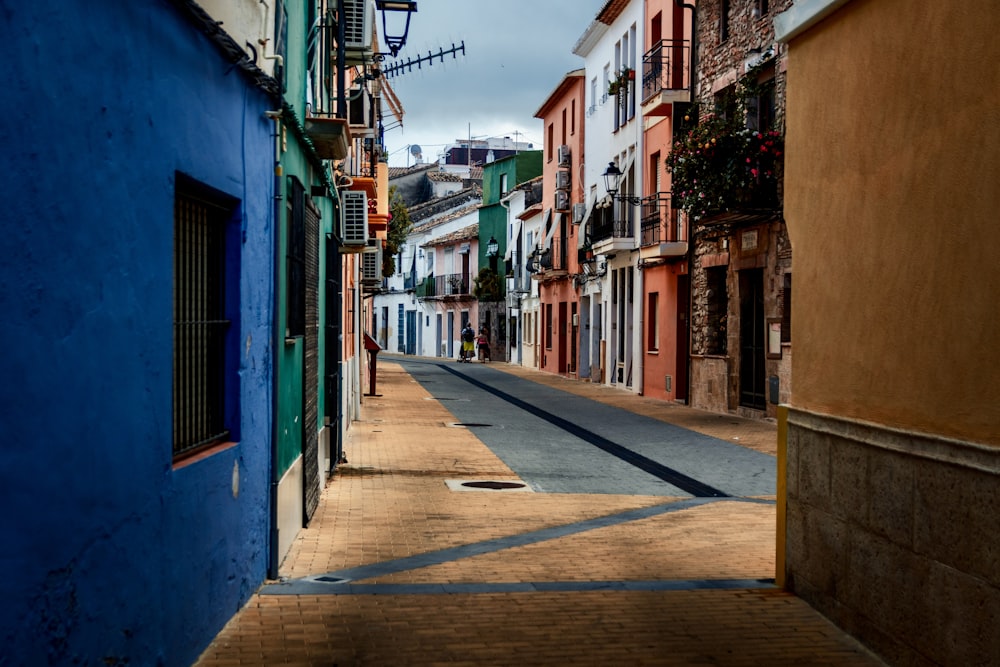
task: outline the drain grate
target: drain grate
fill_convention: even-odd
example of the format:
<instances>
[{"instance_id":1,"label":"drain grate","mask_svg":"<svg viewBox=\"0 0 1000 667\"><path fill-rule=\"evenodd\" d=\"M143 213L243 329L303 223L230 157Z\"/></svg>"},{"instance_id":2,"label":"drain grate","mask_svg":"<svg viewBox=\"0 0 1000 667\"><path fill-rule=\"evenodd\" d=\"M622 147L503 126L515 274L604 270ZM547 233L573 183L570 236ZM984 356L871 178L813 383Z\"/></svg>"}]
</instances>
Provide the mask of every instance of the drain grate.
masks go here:
<instances>
[{"instance_id":1,"label":"drain grate","mask_svg":"<svg viewBox=\"0 0 1000 667\"><path fill-rule=\"evenodd\" d=\"M530 493L534 490L526 483L516 478L498 479L450 479L444 480L448 489L454 492L507 493Z\"/></svg>"},{"instance_id":2,"label":"drain grate","mask_svg":"<svg viewBox=\"0 0 1000 667\"><path fill-rule=\"evenodd\" d=\"M335 577L327 576L316 577L316 581L319 581L327 583L340 583L346 581L346 579Z\"/></svg>"},{"instance_id":3,"label":"drain grate","mask_svg":"<svg viewBox=\"0 0 1000 667\"><path fill-rule=\"evenodd\" d=\"M491 427L491 424L483 423L458 422L448 424L448 426L453 427L463 427L467 428L486 427Z\"/></svg>"},{"instance_id":4,"label":"drain grate","mask_svg":"<svg viewBox=\"0 0 1000 667\"><path fill-rule=\"evenodd\" d=\"M494 481L472 481L460 484L465 487L497 490L523 488L527 485L522 483Z\"/></svg>"}]
</instances>

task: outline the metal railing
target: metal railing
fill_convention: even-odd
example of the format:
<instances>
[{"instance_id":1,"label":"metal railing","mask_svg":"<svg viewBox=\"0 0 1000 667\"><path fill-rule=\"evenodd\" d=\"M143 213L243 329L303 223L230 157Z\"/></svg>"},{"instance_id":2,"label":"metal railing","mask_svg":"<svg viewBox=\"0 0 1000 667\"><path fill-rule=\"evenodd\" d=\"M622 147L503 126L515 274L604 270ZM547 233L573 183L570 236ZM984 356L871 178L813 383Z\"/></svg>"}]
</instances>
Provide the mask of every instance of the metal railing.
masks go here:
<instances>
[{"instance_id":1,"label":"metal railing","mask_svg":"<svg viewBox=\"0 0 1000 667\"><path fill-rule=\"evenodd\" d=\"M548 271L564 271L568 269L568 265L565 239L558 237L554 237L549 248L540 256L540 267Z\"/></svg>"},{"instance_id":2,"label":"metal railing","mask_svg":"<svg viewBox=\"0 0 1000 667\"><path fill-rule=\"evenodd\" d=\"M614 205L604 208L595 209L592 219L592 226L591 239L593 243L613 238L633 238L633 207L625 202L616 200Z\"/></svg>"},{"instance_id":3,"label":"metal railing","mask_svg":"<svg viewBox=\"0 0 1000 667\"><path fill-rule=\"evenodd\" d=\"M645 102L655 95L667 90L684 90L690 86L689 69L689 52L690 44L688 40L662 40L654 46L643 56L642 69L642 101Z\"/></svg>"},{"instance_id":4,"label":"metal railing","mask_svg":"<svg viewBox=\"0 0 1000 667\"><path fill-rule=\"evenodd\" d=\"M687 240L686 230L676 211L671 205L671 196L669 192L661 192L643 198L641 204L640 233L640 245L645 246L652 245L664 242L682 242Z\"/></svg>"},{"instance_id":5,"label":"metal railing","mask_svg":"<svg viewBox=\"0 0 1000 667\"><path fill-rule=\"evenodd\" d=\"M470 288L470 282L468 274L448 274L434 277L434 296L442 296L467 295L471 293Z\"/></svg>"}]
</instances>

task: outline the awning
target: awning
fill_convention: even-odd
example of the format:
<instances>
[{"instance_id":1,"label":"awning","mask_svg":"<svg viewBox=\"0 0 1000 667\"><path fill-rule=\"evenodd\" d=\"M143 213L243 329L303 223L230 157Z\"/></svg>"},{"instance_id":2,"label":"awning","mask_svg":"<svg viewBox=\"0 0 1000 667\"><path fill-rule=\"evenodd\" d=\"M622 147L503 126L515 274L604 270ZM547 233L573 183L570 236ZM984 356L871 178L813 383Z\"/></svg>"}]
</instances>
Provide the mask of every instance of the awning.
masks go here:
<instances>
[{"instance_id":1,"label":"awning","mask_svg":"<svg viewBox=\"0 0 1000 667\"><path fill-rule=\"evenodd\" d=\"M577 245L578 249L582 249L585 245L588 234L587 230L590 223L590 219L596 207L597 201L596 195L588 205L579 228L577 236Z\"/></svg>"},{"instance_id":2,"label":"awning","mask_svg":"<svg viewBox=\"0 0 1000 667\"><path fill-rule=\"evenodd\" d=\"M506 251L504 257L504 261L510 261L512 254L513 247L517 244L521 229L522 223L521 219L515 219L510 228L510 236L507 243Z\"/></svg>"},{"instance_id":3,"label":"awning","mask_svg":"<svg viewBox=\"0 0 1000 667\"><path fill-rule=\"evenodd\" d=\"M552 209L546 209L545 216L542 227L545 231L545 236L540 246L543 251L549 249L556 229L559 226L552 221Z\"/></svg>"}]
</instances>

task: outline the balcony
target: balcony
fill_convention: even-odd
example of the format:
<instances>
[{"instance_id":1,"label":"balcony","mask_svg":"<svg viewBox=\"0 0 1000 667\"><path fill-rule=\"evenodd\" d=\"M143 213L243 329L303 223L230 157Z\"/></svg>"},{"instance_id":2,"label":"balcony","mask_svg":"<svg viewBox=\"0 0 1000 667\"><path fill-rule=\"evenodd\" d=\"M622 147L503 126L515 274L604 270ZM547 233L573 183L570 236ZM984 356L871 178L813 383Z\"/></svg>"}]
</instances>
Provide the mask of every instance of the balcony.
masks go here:
<instances>
[{"instance_id":1,"label":"balcony","mask_svg":"<svg viewBox=\"0 0 1000 667\"><path fill-rule=\"evenodd\" d=\"M677 102L690 102L690 85L689 56L690 44L688 40L662 40L643 55L642 70L642 113L647 116L662 116L670 114L672 105Z\"/></svg>"},{"instance_id":2,"label":"balcony","mask_svg":"<svg viewBox=\"0 0 1000 667\"><path fill-rule=\"evenodd\" d=\"M634 207L626 201L616 199L613 204L594 209L591 219L590 239L595 254L609 254L621 250L631 250L635 248L634 231Z\"/></svg>"},{"instance_id":3,"label":"balcony","mask_svg":"<svg viewBox=\"0 0 1000 667\"><path fill-rule=\"evenodd\" d=\"M671 203L671 196L669 192L662 192L643 198L641 205L640 232L640 259L654 259L686 256L688 248L687 230Z\"/></svg>"},{"instance_id":4,"label":"balcony","mask_svg":"<svg viewBox=\"0 0 1000 667\"><path fill-rule=\"evenodd\" d=\"M439 299L463 297L471 294L469 274L447 274L438 276L429 275L417 285L415 292L418 298L427 299Z\"/></svg>"},{"instance_id":5,"label":"balcony","mask_svg":"<svg viewBox=\"0 0 1000 667\"><path fill-rule=\"evenodd\" d=\"M532 276L535 279L544 281L568 275L568 259L566 249L566 239L558 237L552 239L550 247L543 252L539 257L539 263L540 271Z\"/></svg>"}]
</instances>

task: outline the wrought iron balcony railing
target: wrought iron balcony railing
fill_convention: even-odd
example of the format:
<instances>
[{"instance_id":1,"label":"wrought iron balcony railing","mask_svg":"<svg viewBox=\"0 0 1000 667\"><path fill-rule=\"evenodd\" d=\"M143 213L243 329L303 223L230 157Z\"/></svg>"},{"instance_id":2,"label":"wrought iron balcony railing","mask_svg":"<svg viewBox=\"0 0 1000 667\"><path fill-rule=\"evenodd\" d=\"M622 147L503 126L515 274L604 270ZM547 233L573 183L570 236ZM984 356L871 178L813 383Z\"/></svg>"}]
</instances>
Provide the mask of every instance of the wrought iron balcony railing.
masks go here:
<instances>
[{"instance_id":1,"label":"wrought iron balcony railing","mask_svg":"<svg viewBox=\"0 0 1000 667\"><path fill-rule=\"evenodd\" d=\"M608 239L619 238L633 238L633 207L626 202L616 200L612 206L595 209L592 219L591 241L595 243Z\"/></svg>"},{"instance_id":2,"label":"wrought iron balcony railing","mask_svg":"<svg viewBox=\"0 0 1000 667\"><path fill-rule=\"evenodd\" d=\"M671 206L671 197L669 192L661 192L643 198L641 204L640 243L643 246L666 243L684 242L688 240L686 230L677 214L677 210Z\"/></svg>"},{"instance_id":3,"label":"wrought iron balcony railing","mask_svg":"<svg viewBox=\"0 0 1000 667\"><path fill-rule=\"evenodd\" d=\"M643 56L642 71L642 99L644 103L655 95L665 91L678 91L687 89L690 85L689 62L688 56L690 45L689 40L662 40L655 45Z\"/></svg>"},{"instance_id":4,"label":"wrought iron balcony railing","mask_svg":"<svg viewBox=\"0 0 1000 667\"><path fill-rule=\"evenodd\" d=\"M554 237L551 242L550 248L545 251L540 257L540 264L541 268L547 271L564 271L568 270L568 266L565 239L558 237Z\"/></svg>"},{"instance_id":5,"label":"wrought iron balcony railing","mask_svg":"<svg viewBox=\"0 0 1000 667\"><path fill-rule=\"evenodd\" d=\"M467 274L448 274L434 277L435 285L435 296L448 296L467 295L471 293L469 275Z\"/></svg>"}]
</instances>

